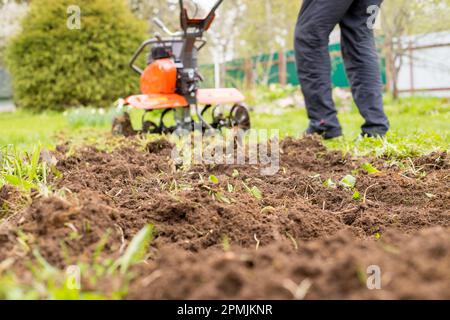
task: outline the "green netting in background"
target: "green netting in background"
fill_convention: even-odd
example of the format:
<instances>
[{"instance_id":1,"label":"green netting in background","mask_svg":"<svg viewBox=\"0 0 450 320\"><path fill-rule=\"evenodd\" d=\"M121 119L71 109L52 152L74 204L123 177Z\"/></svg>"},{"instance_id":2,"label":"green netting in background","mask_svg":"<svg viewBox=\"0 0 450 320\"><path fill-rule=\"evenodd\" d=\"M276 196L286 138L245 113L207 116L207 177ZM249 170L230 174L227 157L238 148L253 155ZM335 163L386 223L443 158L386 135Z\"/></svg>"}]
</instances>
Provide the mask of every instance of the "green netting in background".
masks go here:
<instances>
[{"instance_id":1,"label":"green netting in background","mask_svg":"<svg viewBox=\"0 0 450 320\"><path fill-rule=\"evenodd\" d=\"M268 54L259 56L255 56L251 58L253 66L252 79L252 84L269 83L280 83L279 74L279 66L277 62L279 57L279 52L272 55ZM333 69L332 76L332 82L334 87L349 88L350 86L346 74L343 59L341 53L341 49L340 44L334 44L329 46ZM245 69L246 69L245 59L236 59L225 64L224 81L224 86L240 86L245 83L246 79ZM286 51L286 78L288 84L295 85L299 85L295 61L295 54L293 50ZM200 67L202 72L205 76L206 81L204 85L206 88L214 85L214 65L204 65ZM386 68L385 59L381 57L380 62L381 66L383 83L386 84ZM271 63L270 70L266 69L268 63Z\"/></svg>"}]
</instances>

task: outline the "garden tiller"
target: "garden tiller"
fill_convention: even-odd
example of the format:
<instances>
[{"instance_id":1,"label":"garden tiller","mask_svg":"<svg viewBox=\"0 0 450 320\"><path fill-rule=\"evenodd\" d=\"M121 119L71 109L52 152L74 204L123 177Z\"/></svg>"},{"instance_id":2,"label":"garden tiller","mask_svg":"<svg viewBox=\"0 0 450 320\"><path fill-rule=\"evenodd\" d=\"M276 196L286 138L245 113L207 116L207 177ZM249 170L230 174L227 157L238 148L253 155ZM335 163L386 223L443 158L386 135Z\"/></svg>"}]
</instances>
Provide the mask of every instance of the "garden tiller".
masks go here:
<instances>
[{"instance_id":1,"label":"garden tiller","mask_svg":"<svg viewBox=\"0 0 450 320\"><path fill-rule=\"evenodd\" d=\"M181 12L180 19L182 31L173 33L157 18L152 19L170 37L164 38L158 35L142 43L130 61L131 68L140 75L140 83L142 94L128 97L125 101L129 107L144 110L141 130L134 130L131 124L130 115L126 112L121 116L114 119L113 132L118 134L143 133L172 133L179 129L192 131L197 129L204 131L211 129L236 128L246 130L250 129L250 119L248 109L243 105L244 97L242 93L235 88L209 89L202 89L198 87L204 78L199 74L197 61L198 53L206 44L203 35L210 27L215 17L215 12L224 0L179 0ZM147 47L150 47L146 70L140 69L135 63ZM159 124L148 120L148 113L161 109ZM174 114L174 125L168 127L164 122L165 117L169 112ZM211 113L212 122L208 123L205 119L207 111Z\"/></svg>"}]
</instances>

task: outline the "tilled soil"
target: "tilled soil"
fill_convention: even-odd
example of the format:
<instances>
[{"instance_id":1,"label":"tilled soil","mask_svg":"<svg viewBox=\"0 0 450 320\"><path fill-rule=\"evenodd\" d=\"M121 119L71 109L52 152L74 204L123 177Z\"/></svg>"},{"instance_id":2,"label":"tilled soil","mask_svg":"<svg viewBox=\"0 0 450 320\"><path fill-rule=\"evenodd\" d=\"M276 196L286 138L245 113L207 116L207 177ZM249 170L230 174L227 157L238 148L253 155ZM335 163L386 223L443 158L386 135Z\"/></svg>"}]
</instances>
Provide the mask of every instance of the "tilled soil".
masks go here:
<instances>
[{"instance_id":1,"label":"tilled soil","mask_svg":"<svg viewBox=\"0 0 450 320\"><path fill-rule=\"evenodd\" d=\"M261 175L259 166L205 165L186 169L178 168L170 159L172 145L164 140L153 141L143 151L136 140L109 153L90 147L83 148L74 155L61 146L56 154L61 177L52 179L56 194L49 197L34 196L29 207L11 216L0 228L0 261L13 257L18 271L22 269L23 250L17 240L19 230L30 238L50 264L62 268L79 261L89 261L107 231L110 235L102 253L103 258L118 257L135 234L149 222L155 226L156 233L146 262L132 268L136 274L129 287L128 298L137 299L325 299L334 298L429 299L450 298L450 163L447 153L437 153L410 161L409 170L390 165L380 160L353 158L340 152L328 151L317 138L288 139L281 142L280 172L272 176ZM367 286L371 265L381 268L381 290L369 290ZM357 178L354 191L338 185L340 180L349 173ZM369 161L381 172L369 175L361 166ZM254 187L261 191L262 199L247 190ZM10 192L1 191L0 201L7 201ZM332 187L323 184L330 178L339 186ZM361 199L353 199L356 189ZM217 177L218 183L209 179L211 175Z\"/></svg>"}]
</instances>

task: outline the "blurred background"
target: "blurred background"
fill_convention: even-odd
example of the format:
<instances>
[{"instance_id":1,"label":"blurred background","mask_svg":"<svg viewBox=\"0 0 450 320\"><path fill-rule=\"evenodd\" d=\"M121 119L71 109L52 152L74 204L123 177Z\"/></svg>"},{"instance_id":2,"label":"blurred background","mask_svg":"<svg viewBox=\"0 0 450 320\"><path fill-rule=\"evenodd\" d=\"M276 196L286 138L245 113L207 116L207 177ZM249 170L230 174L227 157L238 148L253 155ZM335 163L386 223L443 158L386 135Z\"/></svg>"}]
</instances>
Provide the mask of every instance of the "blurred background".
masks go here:
<instances>
[{"instance_id":1,"label":"blurred background","mask_svg":"<svg viewBox=\"0 0 450 320\"><path fill-rule=\"evenodd\" d=\"M230 83L236 82L248 86L273 84L271 83L298 85L293 52L293 34L298 13L301 5L301 1L272 0L230 0L224 2L224 8L218 13L218 19L208 35L211 43L203 61L210 64L209 69L212 73L214 63L220 65L222 83ZM450 1L418 0L384 1L380 18L376 27L378 42L383 70L383 77L388 89L396 98L399 94L425 92L434 95L443 95L450 96L450 44ZM175 29L178 21L172 18L178 13L177 1L143 1L135 0L130 2L133 12L149 22L152 16L156 15L172 23L171 27ZM340 36L338 26L330 38L330 52L334 65L333 82L336 87L345 88L349 86L344 70L339 41ZM157 31L151 24L150 31Z\"/></svg>"}]
</instances>

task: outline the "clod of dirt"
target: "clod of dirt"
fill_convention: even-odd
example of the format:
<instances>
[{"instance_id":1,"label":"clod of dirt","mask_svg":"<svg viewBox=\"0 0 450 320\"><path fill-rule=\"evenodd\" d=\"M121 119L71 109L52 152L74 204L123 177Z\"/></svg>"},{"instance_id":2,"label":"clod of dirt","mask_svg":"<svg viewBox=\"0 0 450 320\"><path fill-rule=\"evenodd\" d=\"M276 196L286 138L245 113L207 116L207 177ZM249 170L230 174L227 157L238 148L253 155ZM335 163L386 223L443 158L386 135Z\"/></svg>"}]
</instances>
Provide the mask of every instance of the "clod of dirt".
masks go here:
<instances>
[{"instance_id":1,"label":"clod of dirt","mask_svg":"<svg viewBox=\"0 0 450 320\"><path fill-rule=\"evenodd\" d=\"M0 188L0 207L2 207L11 196L12 191L13 193L13 189L12 187L8 185L5 185Z\"/></svg>"},{"instance_id":2,"label":"clod of dirt","mask_svg":"<svg viewBox=\"0 0 450 320\"><path fill-rule=\"evenodd\" d=\"M112 241L106 247L105 251L114 254L120 245L121 231L115 220L118 215L117 210L111 207L97 193L80 193L77 199L68 200L59 197L39 198L34 200L30 207L26 210L17 226L31 241L30 246L36 246L44 258L50 263L60 267L67 263L66 255L70 253L70 257L76 258L73 262L91 257L95 247L103 237L108 236Z\"/></svg>"},{"instance_id":3,"label":"clod of dirt","mask_svg":"<svg viewBox=\"0 0 450 320\"><path fill-rule=\"evenodd\" d=\"M125 114L116 117L113 121L112 129L112 133L116 135L122 135L126 137L129 137L134 136L138 133L133 129L130 115L127 113L123 113Z\"/></svg>"},{"instance_id":4,"label":"clod of dirt","mask_svg":"<svg viewBox=\"0 0 450 320\"><path fill-rule=\"evenodd\" d=\"M447 152L434 152L430 154L429 155L420 157L414 160L413 162L416 167L422 167L425 171L436 170L442 169L442 170L450 168L450 160Z\"/></svg>"},{"instance_id":5,"label":"clod of dirt","mask_svg":"<svg viewBox=\"0 0 450 320\"><path fill-rule=\"evenodd\" d=\"M21 208L21 207L25 202L24 196L22 194L18 189L12 186L7 185L3 185L0 189L0 219L6 218Z\"/></svg>"},{"instance_id":6,"label":"clod of dirt","mask_svg":"<svg viewBox=\"0 0 450 320\"><path fill-rule=\"evenodd\" d=\"M146 149L147 149L149 153L157 154L161 154L164 150L164 155L170 155L171 150L173 149L174 145L168 141L164 139L158 139L160 140L153 141L147 144Z\"/></svg>"}]
</instances>

